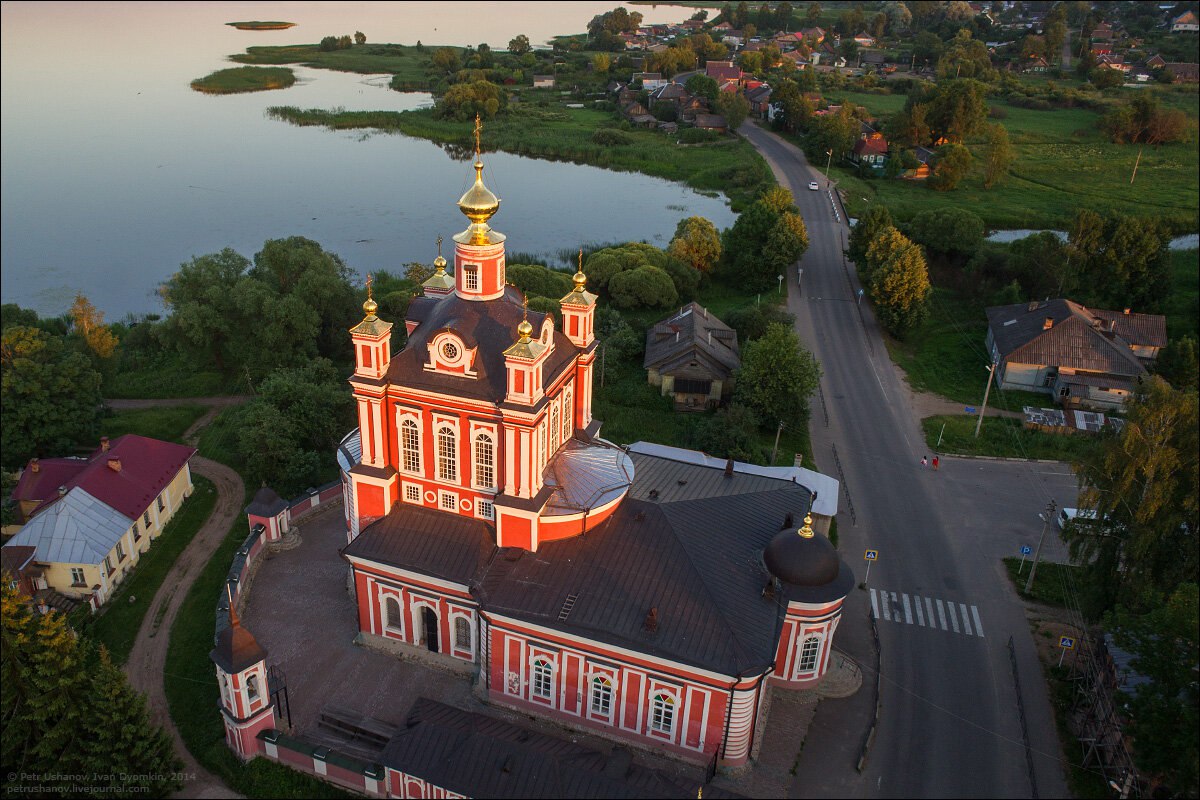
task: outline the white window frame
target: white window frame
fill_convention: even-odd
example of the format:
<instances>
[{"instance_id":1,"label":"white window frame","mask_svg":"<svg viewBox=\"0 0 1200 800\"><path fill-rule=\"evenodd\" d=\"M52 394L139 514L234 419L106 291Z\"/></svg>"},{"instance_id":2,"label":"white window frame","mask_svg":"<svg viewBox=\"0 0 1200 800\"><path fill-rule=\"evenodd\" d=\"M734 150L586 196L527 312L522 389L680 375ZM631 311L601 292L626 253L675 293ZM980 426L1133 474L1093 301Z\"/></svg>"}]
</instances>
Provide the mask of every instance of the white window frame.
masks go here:
<instances>
[{"instance_id":1,"label":"white window frame","mask_svg":"<svg viewBox=\"0 0 1200 800\"><path fill-rule=\"evenodd\" d=\"M494 501L480 498L476 500L476 504L475 509L477 517L482 519L495 520Z\"/></svg>"},{"instance_id":2,"label":"white window frame","mask_svg":"<svg viewBox=\"0 0 1200 800\"><path fill-rule=\"evenodd\" d=\"M258 675L252 674L246 678L246 688L248 702L253 703L261 698L261 692L258 683Z\"/></svg>"},{"instance_id":3,"label":"white window frame","mask_svg":"<svg viewBox=\"0 0 1200 800\"><path fill-rule=\"evenodd\" d=\"M822 649L822 637L815 633L809 633L802 637L801 646L798 652L796 665L796 675L814 674L819 666ZM809 643L814 643L815 647L809 649Z\"/></svg>"},{"instance_id":4,"label":"white window frame","mask_svg":"<svg viewBox=\"0 0 1200 800\"><path fill-rule=\"evenodd\" d=\"M474 643L475 639L474 628L471 618L464 614L455 614L451 616L452 626L452 633L454 638L453 645L453 650L464 651L473 656L475 648ZM459 642L460 623L464 624L467 635L467 643L464 645Z\"/></svg>"},{"instance_id":5,"label":"white window frame","mask_svg":"<svg viewBox=\"0 0 1200 800\"><path fill-rule=\"evenodd\" d=\"M651 696L650 713L648 721L650 733L664 734L670 737L674 737L674 730L675 718L678 705L678 700L673 693L661 689L653 692Z\"/></svg>"},{"instance_id":6,"label":"white window frame","mask_svg":"<svg viewBox=\"0 0 1200 800\"><path fill-rule=\"evenodd\" d=\"M147 530L151 527L152 523L149 508L143 512L143 521Z\"/></svg>"},{"instance_id":7,"label":"white window frame","mask_svg":"<svg viewBox=\"0 0 1200 800\"><path fill-rule=\"evenodd\" d=\"M564 390L562 426L563 430L562 440L565 442L573 435L573 394L571 386L570 385Z\"/></svg>"},{"instance_id":8,"label":"white window frame","mask_svg":"<svg viewBox=\"0 0 1200 800\"><path fill-rule=\"evenodd\" d=\"M72 586L86 586L86 576L84 570L81 568L71 568Z\"/></svg>"},{"instance_id":9,"label":"white window frame","mask_svg":"<svg viewBox=\"0 0 1200 800\"><path fill-rule=\"evenodd\" d=\"M477 489L493 491L497 488L497 436L492 428L477 428L472 431L472 486ZM486 461L480 451L481 439L487 438ZM485 469L487 474L481 474ZM489 477L491 480L482 480Z\"/></svg>"},{"instance_id":10,"label":"white window frame","mask_svg":"<svg viewBox=\"0 0 1200 800\"><path fill-rule=\"evenodd\" d=\"M476 292L480 291L480 266L472 264L463 266L464 274L464 287L466 291Z\"/></svg>"},{"instance_id":11,"label":"white window frame","mask_svg":"<svg viewBox=\"0 0 1200 800\"><path fill-rule=\"evenodd\" d=\"M436 476L439 481L449 483L458 483L458 427L447 421L435 421L435 439L437 472ZM444 447L444 438L448 432L451 444L448 449Z\"/></svg>"},{"instance_id":12,"label":"white window frame","mask_svg":"<svg viewBox=\"0 0 1200 800\"><path fill-rule=\"evenodd\" d=\"M115 550L117 557L118 564L124 561L126 557L126 554L123 547L121 538L115 543Z\"/></svg>"},{"instance_id":13,"label":"white window frame","mask_svg":"<svg viewBox=\"0 0 1200 800\"><path fill-rule=\"evenodd\" d=\"M606 675L593 675L590 680L589 703L589 714L594 717L599 717L611 720L614 703L615 687L614 681Z\"/></svg>"},{"instance_id":14,"label":"white window frame","mask_svg":"<svg viewBox=\"0 0 1200 800\"><path fill-rule=\"evenodd\" d=\"M530 699L549 701L553 704L555 670L553 661L548 656L536 656L531 661ZM540 692L539 688L545 688L545 693Z\"/></svg>"},{"instance_id":15,"label":"white window frame","mask_svg":"<svg viewBox=\"0 0 1200 800\"><path fill-rule=\"evenodd\" d=\"M550 439L548 452L551 456L556 453L560 443L559 438L561 434L561 421L560 416L559 403L556 401L551 404L549 420L549 435Z\"/></svg>"},{"instance_id":16,"label":"white window frame","mask_svg":"<svg viewBox=\"0 0 1200 800\"><path fill-rule=\"evenodd\" d=\"M398 435L401 454L400 465L401 471L410 474L418 475L422 474L421 423L420 417L410 414L400 414L398 426ZM409 443L405 440L415 428L415 445L410 448ZM410 460L415 461L415 469L409 466ZM412 427L406 427L410 422Z\"/></svg>"},{"instance_id":17,"label":"white window frame","mask_svg":"<svg viewBox=\"0 0 1200 800\"><path fill-rule=\"evenodd\" d=\"M422 487L415 483L405 482L402 484L403 490L403 501L412 504L423 505L423 494ZM415 493L415 496L410 496L410 493Z\"/></svg>"},{"instance_id":18,"label":"white window frame","mask_svg":"<svg viewBox=\"0 0 1200 800\"><path fill-rule=\"evenodd\" d=\"M380 594L380 603L383 631L399 634L402 638L404 635L404 630L403 605L401 597L396 594L389 592ZM388 609L388 602L395 602L397 610L397 618L393 624L392 616Z\"/></svg>"},{"instance_id":19,"label":"white window frame","mask_svg":"<svg viewBox=\"0 0 1200 800\"><path fill-rule=\"evenodd\" d=\"M438 510L458 512L458 497L457 493L441 490L438 494Z\"/></svg>"}]
</instances>

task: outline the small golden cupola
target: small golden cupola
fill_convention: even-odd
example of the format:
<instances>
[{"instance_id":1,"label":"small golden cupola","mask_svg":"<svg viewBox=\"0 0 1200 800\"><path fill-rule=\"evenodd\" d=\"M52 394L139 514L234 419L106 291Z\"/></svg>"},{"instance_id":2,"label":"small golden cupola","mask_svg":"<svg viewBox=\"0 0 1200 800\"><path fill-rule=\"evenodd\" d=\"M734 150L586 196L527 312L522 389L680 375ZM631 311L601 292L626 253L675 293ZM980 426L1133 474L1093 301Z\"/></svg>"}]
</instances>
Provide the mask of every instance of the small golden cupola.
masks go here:
<instances>
[{"instance_id":1,"label":"small golden cupola","mask_svg":"<svg viewBox=\"0 0 1200 800\"><path fill-rule=\"evenodd\" d=\"M533 325L528 321L527 307L528 301L526 297L523 302L523 320L517 325L518 340L502 353L505 357L532 360L536 359L548 348L542 342L532 340Z\"/></svg>"},{"instance_id":2,"label":"small golden cupola","mask_svg":"<svg viewBox=\"0 0 1200 800\"><path fill-rule=\"evenodd\" d=\"M572 291L560 299L563 324L563 331L574 345L582 349L590 348L594 341L594 319L596 296L586 290L586 276L583 271L582 247L579 252L579 267L573 278L574 286Z\"/></svg>"},{"instance_id":3,"label":"small golden cupola","mask_svg":"<svg viewBox=\"0 0 1200 800\"><path fill-rule=\"evenodd\" d=\"M372 288L373 276L368 275L366 283L368 296L363 305L365 315L364 319L350 330L351 337L355 350L355 377L375 379L380 379L390 364L390 338L392 323L381 320L376 314L379 305L374 301Z\"/></svg>"},{"instance_id":4,"label":"small golden cupola","mask_svg":"<svg viewBox=\"0 0 1200 800\"><path fill-rule=\"evenodd\" d=\"M496 244L504 239L503 235L491 230L486 222L498 211L500 199L483 184L482 173L484 166L481 157L481 140L482 124L477 114L474 128L476 158L473 166L476 174L474 184L462 195L457 204L460 210L472 223L467 230L455 236L455 241L475 245Z\"/></svg>"},{"instance_id":5,"label":"small golden cupola","mask_svg":"<svg viewBox=\"0 0 1200 800\"><path fill-rule=\"evenodd\" d=\"M422 283L425 296L442 296L447 295L455 289L455 278L446 272L447 261L442 257L441 250L443 240L440 234L437 240L438 255L434 261L435 274Z\"/></svg>"}]
</instances>

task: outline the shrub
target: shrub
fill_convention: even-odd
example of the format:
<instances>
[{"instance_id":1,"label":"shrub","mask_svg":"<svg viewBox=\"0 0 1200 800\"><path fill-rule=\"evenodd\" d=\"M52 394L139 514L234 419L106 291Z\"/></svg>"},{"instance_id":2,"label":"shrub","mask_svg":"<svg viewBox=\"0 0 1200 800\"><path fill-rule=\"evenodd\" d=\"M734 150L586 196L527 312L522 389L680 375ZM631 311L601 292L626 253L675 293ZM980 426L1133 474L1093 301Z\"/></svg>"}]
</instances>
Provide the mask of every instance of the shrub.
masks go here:
<instances>
[{"instance_id":1,"label":"shrub","mask_svg":"<svg viewBox=\"0 0 1200 800\"><path fill-rule=\"evenodd\" d=\"M718 134L712 131L698 128L686 128L679 131L679 142L686 144L696 144L716 141L718 138Z\"/></svg>"},{"instance_id":2,"label":"shrub","mask_svg":"<svg viewBox=\"0 0 1200 800\"><path fill-rule=\"evenodd\" d=\"M658 267L646 265L632 270L623 271L612 277L609 282L609 291L615 304L621 308L649 307L648 308L673 306L679 298L669 274Z\"/></svg>"},{"instance_id":3,"label":"shrub","mask_svg":"<svg viewBox=\"0 0 1200 800\"><path fill-rule=\"evenodd\" d=\"M594 144L605 146L613 146L626 145L632 143L632 138L619 130L611 129L600 129L592 134L591 140Z\"/></svg>"}]
</instances>

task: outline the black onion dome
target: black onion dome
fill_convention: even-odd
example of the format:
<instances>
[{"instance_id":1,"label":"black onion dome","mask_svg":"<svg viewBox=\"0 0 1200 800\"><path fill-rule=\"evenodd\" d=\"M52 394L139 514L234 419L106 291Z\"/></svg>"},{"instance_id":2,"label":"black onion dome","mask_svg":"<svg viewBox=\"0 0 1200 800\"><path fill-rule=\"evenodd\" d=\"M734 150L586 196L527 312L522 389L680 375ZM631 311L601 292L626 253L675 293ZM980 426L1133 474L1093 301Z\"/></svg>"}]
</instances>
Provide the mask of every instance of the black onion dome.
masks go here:
<instances>
[{"instance_id":1,"label":"black onion dome","mask_svg":"<svg viewBox=\"0 0 1200 800\"><path fill-rule=\"evenodd\" d=\"M788 584L799 587L821 587L833 583L839 576L841 561L832 543L824 536L816 534L806 537L794 529L788 528L775 535L765 548L763 555L764 563L771 574Z\"/></svg>"}]
</instances>

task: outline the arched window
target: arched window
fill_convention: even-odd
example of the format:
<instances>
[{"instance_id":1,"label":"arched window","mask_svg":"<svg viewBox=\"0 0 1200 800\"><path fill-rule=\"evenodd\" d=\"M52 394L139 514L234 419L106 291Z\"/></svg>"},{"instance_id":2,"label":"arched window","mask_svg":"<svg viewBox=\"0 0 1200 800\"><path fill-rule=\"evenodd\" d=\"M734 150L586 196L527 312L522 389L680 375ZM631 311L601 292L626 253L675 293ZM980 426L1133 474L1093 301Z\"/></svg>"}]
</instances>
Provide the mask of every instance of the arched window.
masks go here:
<instances>
[{"instance_id":1,"label":"arched window","mask_svg":"<svg viewBox=\"0 0 1200 800\"><path fill-rule=\"evenodd\" d=\"M247 689L248 699L252 702L259 699L260 695L257 676L252 675L247 678Z\"/></svg>"},{"instance_id":2,"label":"arched window","mask_svg":"<svg viewBox=\"0 0 1200 800\"><path fill-rule=\"evenodd\" d=\"M573 399L571 390L569 388L565 391L564 402L564 409L562 423L562 428L563 432L562 437L564 441L570 438L573 432Z\"/></svg>"},{"instance_id":3,"label":"arched window","mask_svg":"<svg viewBox=\"0 0 1200 800\"><path fill-rule=\"evenodd\" d=\"M416 422L411 419L405 419L401 426L401 447L403 455L403 469L408 472L419 473L421 468L420 447L420 433Z\"/></svg>"},{"instance_id":4,"label":"arched window","mask_svg":"<svg viewBox=\"0 0 1200 800\"><path fill-rule=\"evenodd\" d=\"M402 630L403 626L401 609L399 603L395 597L387 597L385 601L385 608L384 621L386 628L397 632Z\"/></svg>"},{"instance_id":5,"label":"arched window","mask_svg":"<svg viewBox=\"0 0 1200 800\"><path fill-rule=\"evenodd\" d=\"M818 658L821 647L820 638L816 636L811 636L804 639L798 665L799 672L812 672L816 670Z\"/></svg>"},{"instance_id":6,"label":"arched window","mask_svg":"<svg viewBox=\"0 0 1200 800\"><path fill-rule=\"evenodd\" d=\"M541 459L539 463L543 467L547 462L547 437L546 424L544 423L539 426L539 446Z\"/></svg>"},{"instance_id":7,"label":"arched window","mask_svg":"<svg viewBox=\"0 0 1200 800\"><path fill-rule=\"evenodd\" d=\"M460 650L472 651L472 637L470 621L466 617L458 616L454 620L455 642L455 647Z\"/></svg>"},{"instance_id":8,"label":"arched window","mask_svg":"<svg viewBox=\"0 0 1200 800\"><path fill-rule=\"evenodd\" d=\"M590 706L592 714L608 717L611 713L612 701L612 683L608 678L596 676L592 680L592 685Z\"/></svg>"},{"instance_id":9,"label":"arched window","mask_svg":"<svg viewBox=\"0 0 1200 800\"><path fill-rule=\"evenodd\" d=\"M653 695L652 702L650 726L651 730L668 734L672 733L674 720L675 706L675 699L664 692Z\"/></svg>"},{"instance_id":10,"label":"arched window","mask_svg":"<svg viewBox=\"0 0 1200 800\"><path fill-rule=\"evenodd\" d=\"M557 405L553 405L550 414L550 442L549 451L551 455L556 452L558 448L561 431L559 419L559 410Z\"/></svg>"},{"instance_id":11,"label":"arched window","mask_svg":"<svg viewBox=\"0 0 1200 800\"><path fill-rule=\"evenodd\" d=\"M489 434L481 432L476 435L474 443L474 463L475 477L474 481L476 486L490 489L495 487L495 463L494 442Z\"/></svg>"},{"instance_id":12,"label":"arched window","mask_svg":"<svg viewBox=\"0 0 1200 800\"><path fill-rule=\"evenodd\" d=\"M455 431L450 426L441 426L437 432L438 452L437 456L438 466L438 479L447 482L457 482L456 439Z\"/></svg>"},{"instance_id":13,"label":"arched window","mask_svg":"<svg viewBox=\"0 0 1200 800\"><path fill-rule=\"evenodd\" d=\"M533 663L533 680L532 693L534 697L548 700L552 698L553 666L548 660L538 658Z\"/></svg>"},{"instance_id":14,"label":"arched window","mask_svg":"<svg viewBox=\"0 0 1200 800\"><path fill-rule=\"evenodd\" d=\"M224 673L220 673L220 691L222 702L227 706L232 706L230 699L230 693L228 677Z\"/></svg>"}]
</instances>

